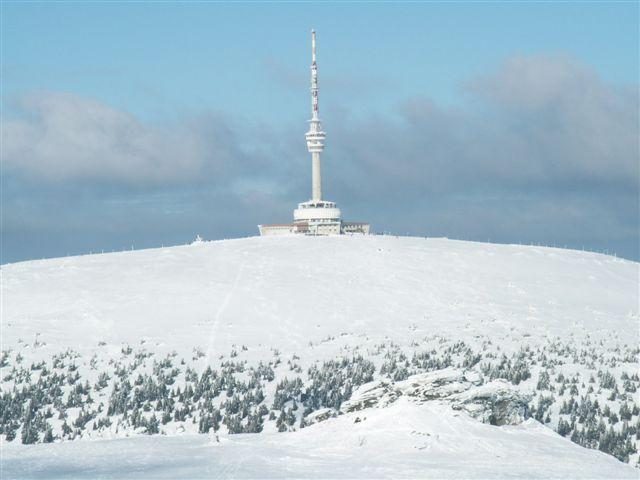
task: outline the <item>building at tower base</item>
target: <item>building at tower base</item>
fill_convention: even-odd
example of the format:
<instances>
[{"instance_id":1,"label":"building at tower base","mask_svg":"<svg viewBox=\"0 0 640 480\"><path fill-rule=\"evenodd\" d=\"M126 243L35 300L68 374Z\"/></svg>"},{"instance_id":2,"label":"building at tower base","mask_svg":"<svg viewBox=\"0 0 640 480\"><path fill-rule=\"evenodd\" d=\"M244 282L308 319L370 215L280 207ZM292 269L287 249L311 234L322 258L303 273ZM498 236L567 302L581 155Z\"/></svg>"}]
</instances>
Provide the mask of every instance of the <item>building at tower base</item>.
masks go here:
<instances>
[{"instance_id":1,"label":"building at tower base","mask_svg":"<svg viewBox=\"0 0 640 480\"><path fill-rule=\"evenodd\" d=\"M314 200L298 204L298 208L294 210L294 222L289 224L277 224L259 225L260 236L291 234L320 235L361 234L370 234L370 224L362 222L347 222L341 220L341 214L339 209L334 202L324 201L312 201Z\"/></svg>"},{"instance_id":2,"label":"building at tower base","mask_svg":"<svg viewBox=\"0 0 640 480\"><path fill-rule=\"evenodd\" d=\"M261 236L267 236L290 235L301 234L315 236L342 235L366 235L370 234L370 224L362 222L345 222L343 221L338 223L310 225L304 222L288 224L270 224L258 225L259 231Z\"/></svg>"},{"instance_id":3,"label":"building at tower base","mask_svg":"<svg viewBox=\"0 0 640 480\"><path fill-rule=\"evenodd\" d=\"M369 234L371 226L367 223L342 221L340 210L334 202L323 200L322 195L321 169L320 156L324 148L325 133L322 129L318 111L318 84L315 31L312 30L312 54L311 77L312 115L309 130L305 135L307 146L312 158L312 200L300 203L293 213L293 223L289 224L258 225L260 236L292 234L318 235Z\"/></svg>"}]
</instances>

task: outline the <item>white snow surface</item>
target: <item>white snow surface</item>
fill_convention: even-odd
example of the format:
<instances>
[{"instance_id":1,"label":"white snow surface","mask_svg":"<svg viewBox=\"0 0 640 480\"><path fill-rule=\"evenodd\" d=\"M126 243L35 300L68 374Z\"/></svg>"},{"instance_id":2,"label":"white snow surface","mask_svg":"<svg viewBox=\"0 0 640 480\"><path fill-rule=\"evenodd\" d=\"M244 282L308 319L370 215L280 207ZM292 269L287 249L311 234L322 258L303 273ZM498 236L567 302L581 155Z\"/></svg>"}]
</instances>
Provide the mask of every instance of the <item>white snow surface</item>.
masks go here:
<instances>
[{"instance_id":1,"label":"white snow surface","mask_svg":"<svg viewBox=\"0 0 640 480\"><path fill-rule=\"evenodd\" d=\"M382 236L296 237L261 237L191 244L186 246L25 262L2 266L2 347L27 352L30 360L45 359L69 346L87 357L99 352L118 354L123 344L144 344L154 350L188 355L199 346L212 364L233 348L245 345L244 359L260 361L274 349L300 356L303 369L319 358L335 358L344 345L372 344L385 338L404 344L435 334L466 340L482 335L504 342L505 350L557 337L565 339L575 336L637 344L639 337L639 265L635 262L594 253L541 247L487 244L439 239ZM531 419L522 425L497 427L481 423L436 401L420 405L403 398L388 406L346 414L295 432L229 435L217 442L207 435L162 436L73 441L47 445L24 446L15 442L2 444L2 478L49 477L89 478L234 477L381 477L480 478L493 477L638 478L638 470L600 452L581 448ZM36 349L30 345L36 339L45 344Z\"/></svg>"},{"instance_id":2,"label":"white snow surface","mask_svg":"<svg viewBox=\"0 0 640 480\"><path fill-rule=\"evenodd\" d=\"M39 445L29 448L12 445L4 451L5 463L4 478L138 478L469 478L638 478L638 471L603 453L579 447L531 419L518 426L495 427L478 422L443 405L431 402L421 405L402 399L388 407L348 414L291 433L243 434L219 438L204 435L173 437L158 436L111 440L68 442L49 446ZM358 415L361 421L353 423Z\"/></svg>"},{"instance_id":3,"label":"white snow surface","mask_svg":"<svg viewBox=\"0 0 640 480\"><path fill-rule=\"evenodd\" d=\"M209 352L228 352L230 344L265 345L303 354L309 341L343 333L386 336L399 340L431 333L464 332L465 336L491 331L495 336L515 330L531 334L567 337L570 333L606 338L611 334L638 336L638 263L593 253L538 247L486 244L447 240L380 236L294 237L279 238L261 237L202 243L176 247L25 262L3 266L3 344L13 346L19 337L29 341L37 331L50 343L92 350L100 340L115 346L125 342L137 344L140 339L189 349L204 342Z\"/></svg>"}]
</instances>

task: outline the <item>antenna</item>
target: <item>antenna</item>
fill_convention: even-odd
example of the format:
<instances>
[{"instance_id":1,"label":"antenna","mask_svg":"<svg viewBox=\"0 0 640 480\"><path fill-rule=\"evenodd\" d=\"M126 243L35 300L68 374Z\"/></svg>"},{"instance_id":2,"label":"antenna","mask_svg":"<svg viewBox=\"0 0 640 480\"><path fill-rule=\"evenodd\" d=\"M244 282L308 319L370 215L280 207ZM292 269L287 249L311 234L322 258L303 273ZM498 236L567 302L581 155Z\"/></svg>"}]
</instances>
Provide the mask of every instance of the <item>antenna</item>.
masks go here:
<instances>
[{"instance_id":1,"label":"antenna","mask_svg":"<svg viewBox=\"0 0 640 480\"><path fill-rule=\"evenodd\" d=\"M312 116L310 121L309 130L305 135L307 144L308 151L312 154L312 200L319 201L322 199L321 182L320 155L324 148L325 133L322 129L318 111L318 71L316 61L316 41L315 30L311 29L312 39L312 53L311 76L311 110Z\"/></svg>"}]
</instances>

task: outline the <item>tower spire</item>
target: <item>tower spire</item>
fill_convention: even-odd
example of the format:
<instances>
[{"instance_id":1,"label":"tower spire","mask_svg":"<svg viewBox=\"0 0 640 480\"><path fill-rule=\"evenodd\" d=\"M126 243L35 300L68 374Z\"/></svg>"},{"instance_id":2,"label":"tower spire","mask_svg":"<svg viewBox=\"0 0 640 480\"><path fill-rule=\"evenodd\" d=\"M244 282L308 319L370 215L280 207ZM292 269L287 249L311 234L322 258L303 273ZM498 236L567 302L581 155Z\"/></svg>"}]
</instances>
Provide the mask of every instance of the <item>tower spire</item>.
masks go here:
<instances>
[{"instance_id":1,"label":"tower spire","mask_svg":"<svg viewBox=\"0 0 640 480\"><path fill-rule=\"evenodd\" d=\"M311 32L312 34L312 63L315 64L316 60L316 44L315 31L313 28Z\"/></svg>"},{"instance_id":2,"label":"tower spire","mask_svg":"<svg viewBox=\"0 0 640 480\"><path fill-rule=\"evenodd\" d=\"M315 30L312 30L312 53L311 76L311 83L312 105L312 120L318 120L318 79L316 57L316 39Z\"/></svg>"},{"instance_id":3,"label":"tower spire","mask_svg":"<svg viewBox=\"0 0 640 480\"><path fill-rule=\"evenodd\" d=\"M320 154L324 148L325 133L322 129L318 111L318 78L316 58L316 39L315 30L312 30L312 53L311 76L311 87L312 113L309 130L305 135L308 149L312 156L312 201L318 201L322 200L321 181Z\"/></svg>"}]
</instances>

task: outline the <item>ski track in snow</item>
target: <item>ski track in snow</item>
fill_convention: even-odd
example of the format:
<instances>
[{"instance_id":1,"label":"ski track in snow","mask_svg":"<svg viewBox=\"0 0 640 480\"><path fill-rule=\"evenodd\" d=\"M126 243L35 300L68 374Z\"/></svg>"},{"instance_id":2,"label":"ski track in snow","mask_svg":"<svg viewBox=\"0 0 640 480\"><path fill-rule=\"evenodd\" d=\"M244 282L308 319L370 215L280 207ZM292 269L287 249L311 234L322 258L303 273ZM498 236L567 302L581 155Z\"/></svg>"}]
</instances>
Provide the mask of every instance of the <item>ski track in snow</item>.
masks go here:
<instances>
[{"instance_id":1,"label":"ski track in snow","mask_svg":"<svg viewBox=\"0 0 640 480\"><path fill-rule=\"evenodd\" d=\"M238 286L238 285L246 264L246 255L245 258L238 269L233 282L228 292L216 313L214 319L209 336L209 345L207 351L207 358L209 362L211 359L211 355L213 352L216 335L221 318Z\"/></svg>"}]
</instances>

